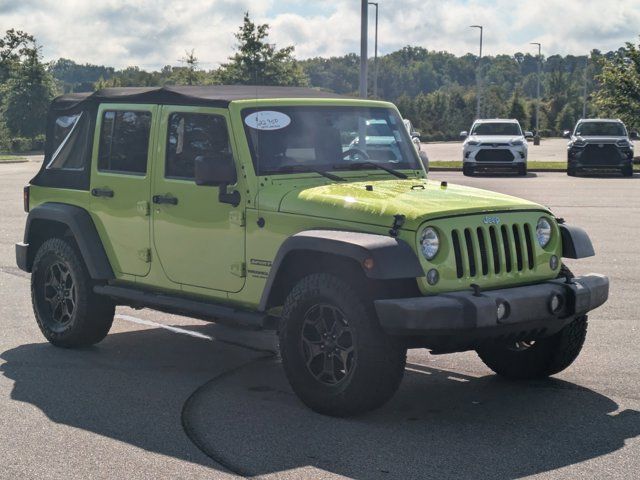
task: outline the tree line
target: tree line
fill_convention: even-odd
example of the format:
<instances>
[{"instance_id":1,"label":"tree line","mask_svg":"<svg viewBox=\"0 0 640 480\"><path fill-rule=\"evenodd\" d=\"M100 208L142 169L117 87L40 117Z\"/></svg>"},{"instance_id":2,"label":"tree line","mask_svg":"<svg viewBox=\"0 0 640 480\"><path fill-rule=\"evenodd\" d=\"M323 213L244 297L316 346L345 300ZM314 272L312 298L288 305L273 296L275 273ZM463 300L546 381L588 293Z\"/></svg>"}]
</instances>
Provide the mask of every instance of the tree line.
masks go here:
<instances>
[{"instance_id":1,"label":"tree line","mask_svg":"<svg viewBox=\"0 0 640 480\"><path fill-rule=\"evenodd\" d=\"M538 68L541 67L540 133L544 136L557 135L567 129L571 129L586 109L586 116L621 117L630 128L640 128L640 46L628 43L616 51L604 53L593 49L588 56L553 55L540 60L529 53L489 56L479 59L470 53L462 56L410 46L378 58L378 98L395 102L400 110L422 133L423 141L456 140L460 131L467 129L476 116L477 74L482 78L481 116L485 118L505 117L517 118L525 129L534 130ZM146 71L135 66L119 69L113 67L78 63L64 58L48 63L43 62L35 37L25 32L10 29L0 41L0 150L41 149L48 103L58 94L91 91L107 87L132 86L241 84L308 86L347 95L357 95L359 80L359 57L354 54L328 58L295 59L293 46L278 48L268 41L269 25L254 24L247 12L236 35L237 46L227 62L212 70L201 70L195 51L187 51L179 66L168 65L157 71ZM374 65L370 59L370 84Z\"/></svg>"}]
</instances>

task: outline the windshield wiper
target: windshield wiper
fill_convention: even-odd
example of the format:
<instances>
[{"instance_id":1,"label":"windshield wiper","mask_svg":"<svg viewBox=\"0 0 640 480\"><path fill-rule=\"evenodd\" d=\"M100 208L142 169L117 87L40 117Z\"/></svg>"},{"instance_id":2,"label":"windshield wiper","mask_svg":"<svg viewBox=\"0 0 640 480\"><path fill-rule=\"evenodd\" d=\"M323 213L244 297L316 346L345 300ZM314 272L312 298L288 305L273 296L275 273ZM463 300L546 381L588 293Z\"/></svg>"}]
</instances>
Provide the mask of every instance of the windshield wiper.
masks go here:
<instances>
[{"instance_id":1,"label":"windshield wiper","mask_svg":"<svg viewBox=\"0 0 640 480\"><path fill-rule=\"evenodd\" d=\"M334 181L347 181L344 178L330 173L323 170L313 168L302 165L285 165L272 173L291 173L298 172L302 173L309 172L315 173Z\"/></svg>"},{"instance_id":2,"label":"windshield wiper","mask_svg":"<svg viewBox=\"0 0 640 480\"><path fill-rule=\"evenodd\" d=\"M353 169L358 169L367 167L371 167L383 170L399 178L403 179L407 179L409 177L407 175L397 170L392 169L388 167L383 166L374 162L355 162L353 163L347 163L343 165L334 165L333 168L338 169L346 169L344 170Z\"/></svg>"}]
</instances>

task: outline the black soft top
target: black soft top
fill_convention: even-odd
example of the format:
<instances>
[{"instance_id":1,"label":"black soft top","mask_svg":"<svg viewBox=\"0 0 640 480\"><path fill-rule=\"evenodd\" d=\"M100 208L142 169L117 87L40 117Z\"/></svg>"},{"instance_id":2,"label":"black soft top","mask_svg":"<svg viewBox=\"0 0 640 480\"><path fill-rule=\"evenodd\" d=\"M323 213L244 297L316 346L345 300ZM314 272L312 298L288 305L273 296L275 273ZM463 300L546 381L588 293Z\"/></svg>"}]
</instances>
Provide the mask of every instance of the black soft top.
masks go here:
<instances>
[{"instance_id":1,"label":"black soft top","mask_svg":"<svg viewBox=\"0 0 640 480\"><path fill-rule=\"evenodd\" d=\"M231 101L239 100L289 98L349 98L341 95L310 88L238 85L215 85L213 86L175 86L153 87L129 87L107 88L91 93L73 93L60 96L53 100L51 107L53 111L80 110L103 103L142 103L198 106L227 107Z\"/></svg>"}]
</instances>

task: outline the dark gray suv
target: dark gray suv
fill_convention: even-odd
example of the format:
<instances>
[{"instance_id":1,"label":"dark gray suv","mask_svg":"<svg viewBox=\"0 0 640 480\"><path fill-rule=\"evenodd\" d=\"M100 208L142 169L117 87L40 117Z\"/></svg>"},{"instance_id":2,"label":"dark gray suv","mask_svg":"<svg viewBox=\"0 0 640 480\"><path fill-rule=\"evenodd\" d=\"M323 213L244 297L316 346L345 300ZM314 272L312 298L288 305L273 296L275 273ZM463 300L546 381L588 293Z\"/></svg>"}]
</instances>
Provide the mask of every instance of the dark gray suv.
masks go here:
<instances>
[{"instance_id":1,"label":"dark gray suv","mask_svg":"<svg viewBox=\"0 0 640 480\"><path fill-rule=\"evenodd\" d=\"M584 119L579 120L573 132L565 131L564 136L570 139L568 146L568 157L567 172L569 176L576 176L579 171L592 170L619 170L625 176L633 176L634 145L631 140L638 139L638 132L633 132L629 135L623 121L616 119Z\"/></svg>"}]
</instances>

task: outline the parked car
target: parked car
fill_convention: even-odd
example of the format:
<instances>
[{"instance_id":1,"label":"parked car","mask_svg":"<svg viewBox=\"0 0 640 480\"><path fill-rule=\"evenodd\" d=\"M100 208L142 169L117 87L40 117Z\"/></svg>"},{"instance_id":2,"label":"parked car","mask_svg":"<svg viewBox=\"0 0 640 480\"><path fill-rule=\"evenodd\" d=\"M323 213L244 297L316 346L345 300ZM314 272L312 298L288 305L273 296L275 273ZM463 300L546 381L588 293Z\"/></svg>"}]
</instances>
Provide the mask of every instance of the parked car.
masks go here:
<instances>
[{"instance_id":1,"label":"parked car","mask_svg":"<svg viewBox=\"0 0 640 480\"><path fill-rule=\"evenodd\" d=\"M409 119L403 119L403 122L412 139L412 141L417 150L420 151L422 147L421 146L421 140L420 138L421 134L415 129L412 123Z\"/></svg>"},{"instance_id":2,"label":"parked car","mask_svg":"<svg viewBox=\"0 0 640 480\"><path fill-rule=\"evenodd\" d=\"M465 139L463 145L463 174L467 176L473 175L478 171L514 171L523 176L527 175L527 157L528 153L527 138L532 138L533 134L529 132L523 133L518 121L514 119L488 119L484 120L475 120L469 132L465 131L461 132L461 137Z\"/></svg>"},{"instance_id":3,"label":"parked car","mask_svg":"<svg viewBox=\"0 0 640 480\"><path fill-rule=\"evenodd\" d=\"M581 171L606 170L618 170L625 176L629 177L633 175L634 146L632 140L638 139L638 132L633 132L629 135L623 122L618 119L583 119L578 121L573 131L564 131L564 137L570 139L568 145L567 172L568 176L575 176Z\"/></svg>"},{"instance_id":4,"label":"parked car","mask_svg":"<svg viewBox=\"0 0 640 480\"><path fill-rule=\"evenodd\" d=\"M609 280L597 274L574 277L562 263L562 258L582 258L595 254L585 231L564 223L543 206L506 195L428 180L397 110L391 103L342 97L311 89L244 86L117 88L56 98L49 111L44 164L23 192L27 216L23 242L16 245L17 265L31 275L31 293L36 321L48 342L67 349L101 342L111 328L116 304L143 307L257 329L277 329L283 366L295 394L314 411L341 417L381 407L394 393L403 377L407 348L425 347L436 353L475 350L492 370L508 378L541 378L561 372L575 360L586 337L587 313L607 301ZM395 145L380 142L380 137L395 138Z\"/></svg>"}]
</instances>

